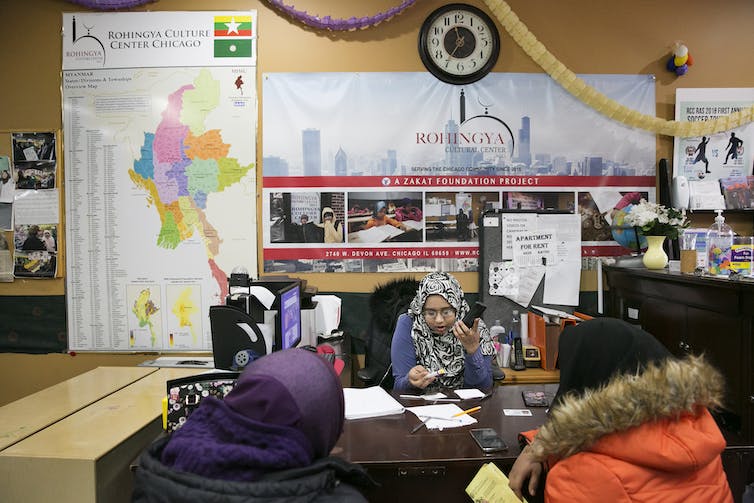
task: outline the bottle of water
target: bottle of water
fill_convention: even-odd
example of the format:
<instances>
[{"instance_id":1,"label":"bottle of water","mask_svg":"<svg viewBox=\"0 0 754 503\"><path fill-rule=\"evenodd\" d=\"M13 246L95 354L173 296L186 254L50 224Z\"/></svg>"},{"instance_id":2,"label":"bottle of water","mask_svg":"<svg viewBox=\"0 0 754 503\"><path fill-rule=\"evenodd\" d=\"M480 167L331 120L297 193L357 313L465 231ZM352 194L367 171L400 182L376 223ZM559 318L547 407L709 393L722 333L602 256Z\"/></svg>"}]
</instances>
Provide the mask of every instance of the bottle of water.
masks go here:
<instances>
[{"instance_id":1,"label":"bottle of water","mask_svg":"<svg viewBox=\"0 0 754 503\"><path fill-rule=\"evenodd\" d=\"M517 310L513 310L512 313L511 328L510 333L511 337L510 338L512 343L516 338L521 338L521 331L519 311Z\"/></svg>"},{"instance_id":2,"label":"bottle of water","mask_svg":"<svg viewBox=\"0 0 754 503\"><path fill-rule=\"evenodd\" d=\"M722 215L722 210L716 210L717 214L715 221L706 233L706 262L708 274L726 276L730 274L731 252L734 234L730 226L725 223L725 219Z\"/></svg>"}]
</instances>

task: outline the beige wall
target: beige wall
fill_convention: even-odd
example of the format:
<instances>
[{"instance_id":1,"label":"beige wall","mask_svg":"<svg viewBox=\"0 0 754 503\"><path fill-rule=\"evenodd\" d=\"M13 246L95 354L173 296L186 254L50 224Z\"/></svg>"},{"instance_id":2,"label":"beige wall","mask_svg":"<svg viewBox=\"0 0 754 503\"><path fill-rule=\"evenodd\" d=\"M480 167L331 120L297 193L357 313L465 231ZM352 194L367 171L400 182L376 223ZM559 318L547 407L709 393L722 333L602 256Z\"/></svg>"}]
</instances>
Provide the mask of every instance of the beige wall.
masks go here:
<instances>
[{"instance_id":1,"label":"beige wall","mask_svg":"<svg viewBox=\"0 0 754 503\"><path fill-rule=\"evenodd\" d=\"M704 0L615 0L599 2L592 0L508 0L509 5L530 30L559 60L576 73L656 74L657 116L672 120L675 89L679 87L754 87L754 68L749 68L748 53L754 42L754 3L750 0L729 0L721 4ZM265 2L252 0L159 0L134 10L199 10L258 9L260 30L258 79L266 72L403 71L424 71L417 50L418 29L429 12L450 1L421 0L399 16L372 29L343 33L323 33L294 23ZM8 130L62 130L60 84L61 38L61 13L85 10L78 5L61 0L36 0L33 4L18 0L1 0L0 17L3 22L0 91L0 154L9 154ZM0 354L0 381L18 383L14 392L0 391L0 404L98 365L130 365L146 356L123 355L35 356ZM288 0L299 9L315 14L349 18L371 15L399 4L400 0ZM387 277L379 274L301 274L322 291L367 292ZM502 48L495 72L542 72L501 28ZM0 283L0 295L64 295L64 279L35 281L19 280L9 284ZM686 76L678 78L664 68L672 42L683 39L696 61ZM657 137L657 158L672 158L672 138ZM475 273L460 273L459 278L467 290L476 292L478 281ZM750 218L732 218L734 228L751 226ZM708 225L708 217L696 218L695 224ZM465 0L489 11L483 1ZM259 141L263 132L260 97Z\"/></svg>"}]
</instances>

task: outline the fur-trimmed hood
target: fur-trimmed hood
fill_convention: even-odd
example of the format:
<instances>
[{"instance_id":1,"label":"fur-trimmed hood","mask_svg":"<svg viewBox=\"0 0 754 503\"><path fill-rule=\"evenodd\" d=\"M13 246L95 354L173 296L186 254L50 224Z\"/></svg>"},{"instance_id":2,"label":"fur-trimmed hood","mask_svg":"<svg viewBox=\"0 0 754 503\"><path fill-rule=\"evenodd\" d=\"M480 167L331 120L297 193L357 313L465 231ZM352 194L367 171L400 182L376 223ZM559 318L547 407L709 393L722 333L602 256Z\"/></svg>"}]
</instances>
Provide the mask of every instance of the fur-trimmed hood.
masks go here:
<instances>
[{"instance_id":1,"label":"fur-trimmed hood","mask_svg":"<svg viewBox=\"0 0 754 503\"><path fill-rule=\"evenodd\" d=\"M614 377L602 389L588 390L581 396L564 396L561 402L552 408L548 420L539 430L531 446L532 453L538 460L543 461L551 457L561 459L588 449L605 436L650 423L660 423L664 420L669 423L684 415L695 415L706 413L704 408L712 409L721 407L724 385L722 375L701 356L690 356L681 360L670 358L658 364L651 364L639 375L624 374ZM644 450L646 459L652 457L652 445L626 445L627 450Z\"/></svg>"},{"instance_id":2,"label":"fur-trimmed hood","mask_svg":"<svg viewBox=\"0 0 754 503\"><path fill-rule=\"evenodd\" d=\"M412 278L398 278L377 286L374 290L369 299L369 306L373 322L377 328L388 333L392 338L392 333L395 327L396 321L399 315L407 312L408 306L416 294L419 285L419 281Z\"/></svg>"}]
</instances>

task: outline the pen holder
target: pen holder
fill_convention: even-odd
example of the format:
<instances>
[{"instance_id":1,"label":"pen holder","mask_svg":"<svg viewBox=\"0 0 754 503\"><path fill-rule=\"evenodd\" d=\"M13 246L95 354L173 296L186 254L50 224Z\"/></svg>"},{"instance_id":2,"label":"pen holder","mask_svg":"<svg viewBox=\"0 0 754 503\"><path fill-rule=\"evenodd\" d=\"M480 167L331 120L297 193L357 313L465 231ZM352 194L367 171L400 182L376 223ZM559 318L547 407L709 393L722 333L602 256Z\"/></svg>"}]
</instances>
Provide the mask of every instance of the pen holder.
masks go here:
<instances>
[{"instance_id":1,"label":"pen holder","mask_svg":"<svg viewBox=\"0 0 754 503\"><path fill-rule=\"evenodd\" d=\"M497 354L497 358L498 366L506 368L510 367L510 363L511 345L509 344L505 343L500 345L500 349Z\"/></svg>"}]
</instances>

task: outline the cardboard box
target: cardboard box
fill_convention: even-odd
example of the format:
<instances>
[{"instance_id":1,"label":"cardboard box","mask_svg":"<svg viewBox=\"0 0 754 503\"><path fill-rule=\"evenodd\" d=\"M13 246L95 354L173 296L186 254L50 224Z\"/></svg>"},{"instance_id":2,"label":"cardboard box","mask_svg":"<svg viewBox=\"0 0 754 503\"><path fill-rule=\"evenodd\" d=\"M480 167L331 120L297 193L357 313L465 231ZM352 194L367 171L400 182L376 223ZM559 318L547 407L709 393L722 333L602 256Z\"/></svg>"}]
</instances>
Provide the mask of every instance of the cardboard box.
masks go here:
<instances>
[{"instance_id":1,"label":"cardboard box","mask_svg":"<svg viewBox=\"0 0 754 503\"><path fill-rule=\"evenodd\" d=\"M541 367L546 370L555 370L557 361L558 341L561 330L561 324L557 323L549 323L542 317L530 311L528 314L528 328L529 344L539 347L541 359Z\"/></svg>"},{"instance_id":2,"label":"cardboard box","mask_svg":"<svg viewBox=\"0 0 754 503\"><path fill-rule=\"evenodd\" d=\"M576 324L580 321L591 319L593 317L576 312L572 315L579 319L559 318L559 322L550 322L543 317L529 310L528 315L528 326L529 344L537 346L540 350L542 368L546 370L555 370L557 367L557 362L559 338L562 331L566 326Z\"/></svg>"}]
</instances>

